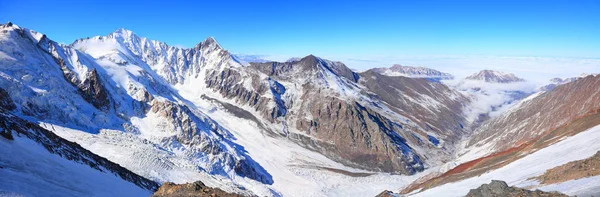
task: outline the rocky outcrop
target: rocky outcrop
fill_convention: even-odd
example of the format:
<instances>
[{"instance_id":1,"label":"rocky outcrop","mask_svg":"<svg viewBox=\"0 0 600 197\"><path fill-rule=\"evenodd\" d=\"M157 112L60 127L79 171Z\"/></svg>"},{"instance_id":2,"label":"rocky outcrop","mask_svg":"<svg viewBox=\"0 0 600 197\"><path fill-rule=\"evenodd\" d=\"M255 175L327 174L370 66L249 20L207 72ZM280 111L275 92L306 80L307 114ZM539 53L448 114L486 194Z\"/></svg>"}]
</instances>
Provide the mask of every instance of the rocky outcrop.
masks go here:
<instances>
[{"instance_id":1,"label":"rocky outcrop","mask_svg":"<svg viewBox=\"0 0 600 197\"><path fill-rule=\"evenodd\" d=\"M555 167L546 171L543 175L536 177L535 179L539 180L541 184L552 184L589 177L596 176L600 175L600 151L591 157L583 160L573 161L563 165Z\"/></svg>"},{"instance_id":2,"label":"rocky outcrop","mask_svg":"<svg viewBox=\"0 0 600 197\"><path fill-rule=\"evenodd\" d=\"M313 119L299 119L296 124L299 130L306 132L309 136L315 136L322 144L326 144L329 146L319 146L318 151L328 156L343 163L360 168L405 174L413 174L424 169L423 163L421 159L407 143L407 140L397 133L402 128L385 117L357 103L349 103L334 97L321 97L311 94L310 99L307 93L307 98L302 99L302 107L308 110L301 112L300 117L310 116ZM301 113L308 113L307 115Z\"/></svg>"},{"instance_id":3,"label":"rocky outcrop","mask_svg":"<svg viewBox=\"0 0 600 197\"><path fill-rule=\"evenodd\" d=\"M222 190L218 188L212 188L205 185L202 182L198 181L197 182L184 184L176 184L169 182L164 183L151 197L170 197L174 196L183 197L242 197L243 195L233 193L229 193Z\"/></svg>"},{"instance_id":4,"label":"rocky outcrop","mask_svg":"<svg viewBox=\"0 0 600 197\"><path fill-rule=\"evenodd\" d=\"M504 181L492 180L490 184L484 184L479 187L475 189L471 189L469 193L465 197L502 197L509 196L530 197L567 197L569 196L556 192L546 192L538 190L532 191L520 188L514 187L509 187Z\"/></svg>"},{"instance_id":5,"label":"rocky outcrop","mask_svg":"<svg viewBox=\"0 0 600 197\"><path fill-rule=\"evenodd\" d=\"M8 111L12 111L12 110L16 109L16 105L13 102L9 94L5 89L1 88L0 89L0 109L4 109Z\"/></svg>"},{"instance_id":6,"label":"rocky outcrop","mask_svg":"<svg viewBox=\"0 0 600 197\"><path fill-rule=\"evenodd\" d=\"M8 92L2 88L0 88L0 110L7 111L11 111L15 109L16 107L12 100L8 94ZM7 125L2 124L4 125L0 125L0 136L1 136L9 140L13 140L12 132L7 126Z\"/></svg>"},{"instance_id":7,"label":"rocky outcrop","mask_svg":"<svg viewBox=\"0 0 600 197\"><path fill-rule=\"evenodd\" d=\"M394 197L398 196L396 195L391 191L386 190L377 195L374 197Z\"/></svg>"},{"instance_id":8,"label":"rocky outcrop","mask_svg":"<svg viewBox=\"0 0 600 197\"><path fill-rule=\"evenodd\" d=\"M206 71L210 73L206 82L206 87L210 88L219 93L225 98L235 100L237 104L251 106L261 113L264 118L271 122L275 122L277 118L283 115L282 113L285 109L277 107L270 107L269 103L278 102L276 97L267 97L263 96L269 91L276 93L277 89L272 89L267 81L262 81L257 75L248 76L244 79L241 72L230 68L226 68L221 71ZM243 81L246 80L251 80L252 87L244 86ZM284 105L281 102L278 106Z\"/></svg>"},{"instance_id":9,"label":"rocky outcrop","mask_svg":"<svg viewBox=\"0 0 600 197\"><path fill-rule=\"evenodd\" d=\"M103 84L102 80L96 69L92 69L92 70L87 77L82 83L78 85L80 91L85 100L91 103L95 107L101 110L106 111L110 109L111 103L108 92Z\"/></svg>"}]
</instances>

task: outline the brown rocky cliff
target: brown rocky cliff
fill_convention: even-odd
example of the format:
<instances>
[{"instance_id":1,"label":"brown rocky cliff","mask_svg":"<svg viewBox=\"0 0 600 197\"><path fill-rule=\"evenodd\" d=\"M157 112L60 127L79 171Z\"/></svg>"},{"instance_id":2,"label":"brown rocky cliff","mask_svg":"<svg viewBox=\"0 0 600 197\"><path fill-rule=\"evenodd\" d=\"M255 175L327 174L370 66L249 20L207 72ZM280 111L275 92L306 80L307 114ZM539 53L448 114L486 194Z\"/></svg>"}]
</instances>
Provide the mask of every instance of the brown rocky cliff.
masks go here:
<instances>
[{"instance_id":1,"label":"brown rocky cliff","mask_svg":"<svg viewBox=\"0 0 600 197\"><path fill-rule=\"evenodd\" d=\"M176 184L169 182L164 183L154 194L153 197L171 197L175 196L180 197L241 197L242 195L231 193L226 192L218 188L214 188L208 187L198 180L197 182L184 184Z\"/></svg>"},{"instance_id":2,"label":"brown rocky cliff","mask_svg":"<svg viewBox=\"0 0 600 197\"><path fill-rule=\"evenodd\" d=\"M514 187L510 187L503 181L493 180L488 184L484 184L479 187L475 189L471 189L469 193L465 197L503 197L507 196L532 197L567 197L569 196L556 192L546 192L538 190L533 191L527 190L520 188Z\"/></svg>"}]
</instances>

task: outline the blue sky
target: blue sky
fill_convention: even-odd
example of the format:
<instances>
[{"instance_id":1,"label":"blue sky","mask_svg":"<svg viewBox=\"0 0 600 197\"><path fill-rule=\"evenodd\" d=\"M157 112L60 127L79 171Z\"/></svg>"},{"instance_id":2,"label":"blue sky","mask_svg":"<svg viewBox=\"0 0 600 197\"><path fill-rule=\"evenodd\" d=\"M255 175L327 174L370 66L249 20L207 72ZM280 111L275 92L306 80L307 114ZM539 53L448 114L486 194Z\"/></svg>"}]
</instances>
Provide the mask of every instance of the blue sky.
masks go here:
<instances>
[{"instance_id":1,"label":"blue sky","mask_svg":"<svg viewBox=\"0 0 600 197\"><path fill-rule=\"evenodd\" d=\"M105 35L121 27L132 30L141 36L163 41L169 44L190 47L210 36L214 37L227 49L236 53L267 55L283 57L302 56L309 54L358 63L376 61L380 57L459 55L574 57L600 58L600 1L570 0L559 1L545 0L534 0L432 1L428 0L414 1L268 1L134 1L124 2L112 0L62 1L0 0L0 22L9 21L47 34L50 38L63 43L70 43L78 38Z\"/></svg>"},{"instance_id":2,"label":"blue sky","mask_svg":"<svg viewBox=\"0 0 600 197\"><path fill-rule=\"evenodd\" d=\"M0 0L0 22L9 21L45 33L58 42L69 43L78 38L99 35L105 35L123 26L143 36L173 44L190 47L210 36L214 36L227 49L239 53L301 55L312 53L330 56L362 54L393 55L397 54L410 55L491 55L538 56L600 57L600 1L569 0L561 1L512 1L508 0L464 1L299 1L179 1L172 0L160 2L133 1L125 2L109 0L95 1L60 1Z\"/></svg>"}]
</instances>

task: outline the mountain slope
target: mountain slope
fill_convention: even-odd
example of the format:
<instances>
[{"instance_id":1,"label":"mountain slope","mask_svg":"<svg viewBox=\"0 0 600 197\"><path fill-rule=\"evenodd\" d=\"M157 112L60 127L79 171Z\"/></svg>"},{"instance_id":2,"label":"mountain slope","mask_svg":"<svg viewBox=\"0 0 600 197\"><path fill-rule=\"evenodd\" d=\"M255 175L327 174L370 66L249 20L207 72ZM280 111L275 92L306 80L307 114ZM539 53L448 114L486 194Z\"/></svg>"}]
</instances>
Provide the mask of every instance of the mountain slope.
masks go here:
<instances>
[{"instance_id":1,"label":"mountain slope","mask_svg":"<svg viewBox=\"0 0 600 197\"><path fill-rule=\"evenodd\" d=\"M491 83L506 83L521 82L525 81L525 80L518 77L511 73L506 73L498 71L490 70L482 70L480 72L467 77L466 78L466 79L471 80L476 80L483 81Z\"/></svg>"},{"instance_id":2,"label":"mountain slope","mask_svg":"<svg viewBox=\"0 0 600 197\"><path fill-rule=\"evenodd\" d=\"M472 146L476 147L480 147L485 144L490 150L501 151L522 144L547 134L551 131L566 125L581 117L595 114L600 107L600 76L589 76L579 80L558 87L552 91L540 94L534 98L521 103L516 107L505 113L501 116L485 123L477 130L475 134L467 144L467 148Z\"/></svg>"},{"instance_id":3,"label":"mountain slope","mask_svg":"<svg viewBox=\"0 0 600 197\"><path fill-rule=\"evenodd\" d=\"M530 180L542 174L545 170L561 165L570 161L581 159L592 155L600 149L591 142L597 137L600 120L600 107L597 100L600 91L599 86L600 77L590 76L559 86L551 91L536 94L522 101L503 114L486 122L476 130L474 135L465 141L455 160L448 164L452 169L435 174L426 181L420 181L407 188L405 192L420 188L426 189L423 195L431 194L437 192L447 190L449 186L460 183L469 184L491 178L505 180L529 186L533 186L550 189L554 187L541 187L540 183L532 184ZM564 192L584 192L577 190L567 190ZM585 187L594 187L589 185Z\"/></svg>"},{"instance_id":4,"label":"mountain slope","mask_svg":"<svg viewBox=\"0 0 600 197\"><path fill-rule=\"evenodd\" d=\"M0 159L0 174L4 174L0 180L0 195L56 195L61 196L102 195L148 195L158 189L158 184L134 173L118 165L83 148L77 144L66 140L39 126L16 116L9 111L15 108L8 108L0 106L0 152L3 156ZM10 98L2 96L3 103L11 103Z\"/></svg>"},{"instance_id":5,"label":"mountain slope","mask_svg":"<svg viewBox=\"0 0 600 197\"><path fill-rule=\"evenodd\" d=\"M126 33L122 29L109 38L93 38L102 49L94 51L95 57L76 49L49 40L45 35L14 25L3 25L0 37L0 55L0 85L10 93L11 99L15 102L16 113L28 116L45 124L68 128L69 133L63 132L61 136L81 144L88 144L89 138L81 138L75 136L101 136L108 131L119 131L118 135L105 136L109 138L125 135L137 142L152 145L154 150L168 153L161 158L134 150L136 146L123 147L130 151L114 152L102 155L114 161L124 156L120 154L142 154L137 157L151 158L160 163L149 168L141 168L139 162L123 165L134 171L157 181L165 181L163 177L176 178L180 175L177 170L163 171L164 163L172 163L183 158L189 166L171 165L178 169L183 168L191 172L214 174L227 177L245 177L266 183L272 182L269 175L231 141L232 136L222 127L178 95L161 75L157 74L120 42L117 33ZM112 147L113 139L108 139L94 144ZM166 77L172 76L171 80L177 81L177 75L169 75L165 72ZM170 175L155 176L157 172L163 172ZM206 44L214 49L217 44ZM108 53L103 55L100 51Z\"/></svg>"}]
</instances>

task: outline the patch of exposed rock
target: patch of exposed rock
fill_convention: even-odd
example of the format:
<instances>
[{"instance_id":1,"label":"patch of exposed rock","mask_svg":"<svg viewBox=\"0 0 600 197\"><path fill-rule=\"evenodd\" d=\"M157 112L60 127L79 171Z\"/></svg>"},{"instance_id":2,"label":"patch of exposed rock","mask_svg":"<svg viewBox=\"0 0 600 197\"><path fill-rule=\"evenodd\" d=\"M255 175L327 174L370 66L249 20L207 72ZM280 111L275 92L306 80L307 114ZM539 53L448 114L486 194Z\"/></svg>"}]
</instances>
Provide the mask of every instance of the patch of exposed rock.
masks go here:
<instances>
[{"instance_id":1,"label":"patch of exposed rock","mask_svg":"<svg viewBox=\"0 0 600 197\"><path fill-rule=\"evenodd\" d=\"M531 197L566 197L568 196L557 192L546 192L538 190L532 191L520 188L514 187L509 187L505 181L492 180L491 184L484 184L479 187L475 189L471 189L469 193L465 196L470 197L504 197L508 196Z\"/></svg>"},{"instance_id":2,"label":"patch of exposed rock","mask_svg":"<svg viewBox=\"0 0 600 197\"><path fill-rule=\"evenodd\" d=\"M238 194L226 192L218 188L212 188L205 185L202 182L198 181L197 182L184 184L176 184L169 182L164 183L154 194L153 197L169 197L173 196L184 197L237 197L243 196Z\"/></svg>"},{"instance_id":3,"label":"patch of exposed rock","mask_svg":"<svg viewBox=\"0 0 600 197\"><path fill-rule=\"evenodd\" d=\"M5 89L1 88L0 89L0 108L5 109L9 111L11 111L15 109L16 107L11 98L9 94Z\"/></svg>"},{"instance_id":4,"label":"patch of exposed rock","mask_svg":"<svg viewBox=\"0 0 600 197\"><path fill-rule=\"evenodd\" d=\"M376 196L374 197L396 197L396 195L391 191L386 190L382 192Z\"/></svg>"},{"instance_id":5,"label":"patch of exposed rock","mask_svg":"<svg viewBox=\"0 0 600 197\"><path fill-rule=\"evenodd\" d=\"M548 170L542 175L536 178L540 181L541 184L551 184L564 182L566 181L579 179L594 176L600 175L600 151L596 153L596 154L589 158L582 160L573 161L557 167Z\"/></svg>"}]
</instances>

